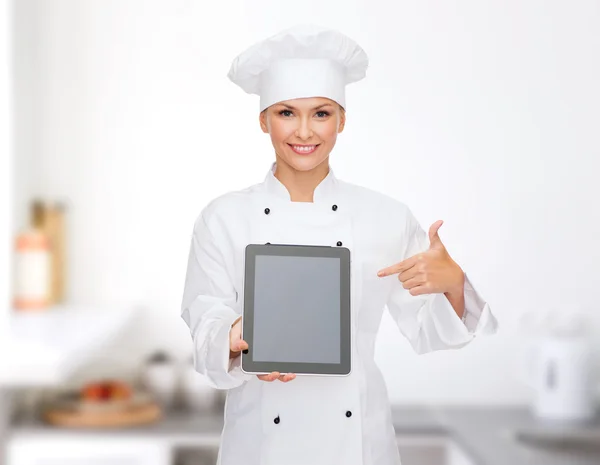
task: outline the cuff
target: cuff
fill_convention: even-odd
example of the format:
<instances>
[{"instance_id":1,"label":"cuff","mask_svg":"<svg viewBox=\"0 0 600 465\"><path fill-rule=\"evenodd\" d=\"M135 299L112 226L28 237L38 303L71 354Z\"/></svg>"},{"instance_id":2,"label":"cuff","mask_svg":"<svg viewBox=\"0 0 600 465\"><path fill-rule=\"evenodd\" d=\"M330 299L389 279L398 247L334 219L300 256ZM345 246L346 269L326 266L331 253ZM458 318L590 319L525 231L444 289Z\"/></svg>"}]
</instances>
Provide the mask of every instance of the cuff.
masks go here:
<instances>
[{"instance_id":1,"label":"cuff","mask_svg":"<svg viewBox=\"0 0 600 465\"><path fill-rule=\"evenodd\" d=\"M473 334L469 332L466 326L461 320L447 298L443 293L431 294L431 298L429 311L435 330L444 346L449 347L460 347L467 343L473 339Z\"/></svg>"},{"instance_id":2,"label":"cuff","mask_svg":"<svg viewBox=\"0 0 600 465\"><path fill-rule=\"evenodd\" d=\"M443 293L432 294L430 312L440 338L447 346L461 346L470 341L478 334L493 334L497 332L497 321L492 314L489 306L477 291L465 273L464 295L465 299L465 307L462 320L458 315L447 298Z\"/></svg>"},{"instance_id":3,"label":"cuff","mask_svg":"<svg viewBox=\"0 0 600 465\"><path fill-rule=\"evenodd\" d=\"M469 278L465 272L465 284L464 288L465 308L463 319L464 324L470 333L475 334L495 334L498 329L498 323L496 319L492 314L488 304L477 291Z\"/></svg>"}]
</instances>

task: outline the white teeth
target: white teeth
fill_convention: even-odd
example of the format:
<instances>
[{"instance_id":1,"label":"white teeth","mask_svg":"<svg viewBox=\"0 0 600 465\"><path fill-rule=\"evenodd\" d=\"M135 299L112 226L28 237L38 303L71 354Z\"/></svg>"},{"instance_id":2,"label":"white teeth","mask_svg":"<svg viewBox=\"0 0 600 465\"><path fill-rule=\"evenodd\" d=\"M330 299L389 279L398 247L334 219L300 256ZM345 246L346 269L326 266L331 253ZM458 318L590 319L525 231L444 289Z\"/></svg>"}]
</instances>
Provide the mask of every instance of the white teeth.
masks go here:
<instances>
[{"instance_id":1,"label":"white teeth","mask_svg":"<svg viewBox=\"0 0 600 465\"><path fill-rule=\"evenodd\" d=\"M294 150L300 152L306 152L306 153L310 152L314 150L316 146L314 145L310 146L293 146Z\"/></svg>"}]
</instances>

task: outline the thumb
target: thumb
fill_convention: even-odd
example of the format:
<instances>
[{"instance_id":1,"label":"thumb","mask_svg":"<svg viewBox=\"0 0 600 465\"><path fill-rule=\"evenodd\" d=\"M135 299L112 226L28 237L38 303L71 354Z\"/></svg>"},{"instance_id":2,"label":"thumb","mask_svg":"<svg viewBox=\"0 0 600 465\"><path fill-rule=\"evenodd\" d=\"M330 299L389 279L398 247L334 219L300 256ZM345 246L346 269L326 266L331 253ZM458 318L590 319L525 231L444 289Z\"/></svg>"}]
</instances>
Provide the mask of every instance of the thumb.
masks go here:
<instances>
[{"instance_id":1,"label":"thumb","mask_svg":"<svg viewBox=\"0 0 600 465\"><path fill-rule=\"evenodd\" d=\"M237 340L234 345L236 351L240 351L248 348L248 346L246 342L242 339L241 338Z\"/></svg>"},{"instance_id":2,"label":"thumb","mask_svg":"<svg viewBox=\"0 0 600 465\"><path fill-rule=\"evenodd\" d=\"M443 225L443 220L439 220L432 224L429 230L430 249L438 249L445 248L438 233L439 229Z\"/></svg>"}]
</instances>

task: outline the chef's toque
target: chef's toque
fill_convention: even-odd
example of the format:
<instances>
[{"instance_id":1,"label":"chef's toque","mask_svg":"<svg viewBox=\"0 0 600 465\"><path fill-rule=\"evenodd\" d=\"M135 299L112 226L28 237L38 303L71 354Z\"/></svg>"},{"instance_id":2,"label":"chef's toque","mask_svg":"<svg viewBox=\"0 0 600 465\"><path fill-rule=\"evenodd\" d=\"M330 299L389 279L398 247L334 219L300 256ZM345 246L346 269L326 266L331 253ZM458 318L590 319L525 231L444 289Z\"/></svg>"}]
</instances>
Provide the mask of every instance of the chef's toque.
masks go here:
<instances>
[{"instance_id":1,"label":"chef's toque","mask_svg":"<svg viewBox=\"0 0 600 465\"><path fill-rule=\"evenodd\" d=\"M260 95L260 112L276 103L291 99L313 97L326 97L346 108L345 95L345 85L364 79L368 65L368 58L364 50L351 39L337 31L313 25L299 25L281 32L257 43L243 52L234 59L228 74L229 79L240 87L247 93Z\"/></svg>"}]
</instances>

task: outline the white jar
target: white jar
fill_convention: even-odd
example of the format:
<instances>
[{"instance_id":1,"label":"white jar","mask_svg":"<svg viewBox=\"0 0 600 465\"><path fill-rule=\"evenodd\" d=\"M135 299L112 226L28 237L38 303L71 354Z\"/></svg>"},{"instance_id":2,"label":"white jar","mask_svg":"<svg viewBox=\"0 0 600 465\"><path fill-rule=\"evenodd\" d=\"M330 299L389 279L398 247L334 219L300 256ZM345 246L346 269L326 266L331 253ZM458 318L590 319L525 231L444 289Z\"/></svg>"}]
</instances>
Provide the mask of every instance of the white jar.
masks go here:
<instances>
[{"instance_id":1,"label":"white jar","mask_svg":"<svg viewBox=\"0 0 600 465\"><path fill-rule=\"evenodd\" d=\"M142 377L142 382L148 392L150 392L161 406L165 408L169 408L173 407L177 391L178 377L177 368L169 356L163 353L157 353L150 358L143 368Z\"/></svg>"},{"instance_id":2,"label":"white jar","mask_svg":"<svg viewBox=\"0 0 600 465\"><path fill-rule=\"evenodd\" d=\"M595 397L595 383L593 369L593 352L589 341L582 337L559 337L555 336L542 339L531 345L527 360L529 362L527 372L529 383L534 390L533 409L535 416L541 419L568 421L584 421L591 420L596 416Z\"/></svg>"},{"instance_id":3,"label":"white jar","mask_svg":"<svg viewBox=\"0 0 600 465\"><path fill-rule=\"evenodd\" d=\"M15 261L14 298L14 308L18 310L30 310L43 309L49 306L50 301L51 267L50 243L47 237L43 232L34 229L26 231L18 235L15 242Z\"/></svg>"}]
</instances>

